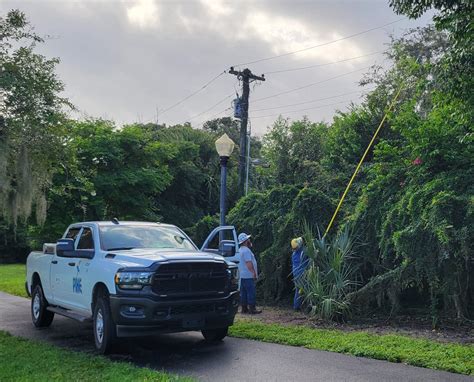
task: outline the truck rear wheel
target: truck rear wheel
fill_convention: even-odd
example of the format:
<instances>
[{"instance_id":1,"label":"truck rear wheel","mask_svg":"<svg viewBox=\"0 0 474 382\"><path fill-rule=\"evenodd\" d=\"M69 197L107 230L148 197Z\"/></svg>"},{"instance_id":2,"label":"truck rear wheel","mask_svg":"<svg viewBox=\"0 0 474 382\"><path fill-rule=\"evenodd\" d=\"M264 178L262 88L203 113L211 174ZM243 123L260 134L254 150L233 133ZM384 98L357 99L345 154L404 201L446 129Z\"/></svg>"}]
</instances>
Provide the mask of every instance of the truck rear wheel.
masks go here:
<instances>
[{"instance_id":1,"label":"truck rear wheel","mask_svg":"<svg viewBox=\"0 0 474 382\"><path fill-rule=\"evenodd\" d=\"M111 350L116 337L116 327L112 319L108 298L102 295L98 297L94 307L93 320L93 327L95 343L95 347L99 353L104 354L109 353Z\"/></svg>"},{"instance_id":2,"label":"truck rear wheel","mask_svg":"<svg viewBox=\"0 0 474 382\"><path fill-rule=\"evenodd\" d=\"M37 327L48 327L52 322L54 317L54 313L47 310L48 303L45 298L41 285L37 284L33 290L31 302L31 312L33 324Z\"/></svg>"},{"instance_id":3,"label":"truck rear wheel","mask_svg":"<svg viewBox=\"0 0 474 382\"><path fill-rule=\"evenodd\" d=\"M228 327L223 328L215 329L202 330L202 334L206 341L213 342L221 341L222 340L227 336L228 332Z\"/></svg>"}]
</instances>

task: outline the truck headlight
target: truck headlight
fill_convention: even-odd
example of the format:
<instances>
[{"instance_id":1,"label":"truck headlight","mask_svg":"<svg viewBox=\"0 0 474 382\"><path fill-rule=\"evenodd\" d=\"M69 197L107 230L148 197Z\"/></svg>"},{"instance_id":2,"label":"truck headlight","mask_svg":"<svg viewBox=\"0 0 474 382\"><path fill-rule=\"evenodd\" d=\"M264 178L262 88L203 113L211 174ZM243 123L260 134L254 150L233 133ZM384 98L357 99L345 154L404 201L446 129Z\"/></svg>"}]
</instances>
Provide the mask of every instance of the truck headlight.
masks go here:
<instances>
[{"instance_id":1,"label":"truck headlight","mask_svg":"<svg viewBox=\"0 0 474 382\"><path fill-rule=\"evenodd\" d=\"M132 289L136 290L138 289L142 289L144 285L151 285L152 278L153 276L153 272L131 272L125 271L123 272L117 272L115 276L115 284L121 289Z\"/></svg>"},{"instance_id":2,"label":"truck headlight","mask_svg":"<svg viewBox=\"0 0 474 382\"><path fill-rule=\"evenodd\" d=\"M231 290L237 290L239 285L239 272L237 267L231 267L233 268L228 268L227 272L228 272L230 280L230 286Z\"/></svg>"}]
</instances>

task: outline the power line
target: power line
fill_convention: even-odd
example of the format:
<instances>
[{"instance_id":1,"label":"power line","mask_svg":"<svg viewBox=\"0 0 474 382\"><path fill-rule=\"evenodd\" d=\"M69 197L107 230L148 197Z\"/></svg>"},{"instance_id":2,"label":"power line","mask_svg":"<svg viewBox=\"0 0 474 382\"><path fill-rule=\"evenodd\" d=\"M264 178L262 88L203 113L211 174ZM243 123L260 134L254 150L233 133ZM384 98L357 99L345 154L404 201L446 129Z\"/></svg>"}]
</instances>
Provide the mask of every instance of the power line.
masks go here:
<instances>
[{"instance_id":1,"label":"power line","mask_svg":"<svg viewBox=\"0 0 474 382\"><path fill-rule=\"evenodd\" d=\"M232 107L229 107L225 109L217 113L216 113L209 117L207 121L204 121L204 123L210 120L211 120L217 116L227 111L232 110Z\"/></svg>"},{"instance_id":2,"label":"power line","mask_svg":"<svg viewBox=\"0 0 474 382\"><path fill-rule=\"evenodd\" d=\"M260 98L254 100L254 102L256 102L264 100L286 94L296 91L311 87L322 83L328 82L332 80L352 74L360 71L368 69L372 66L367 66L369 67L365 67L361 68L348 72L335 76L319 81L295 88L268 96Z\"/></svg>"},{"instance_id":3,"label":"power line","mask_svg":"<svg viewBox=\"0 0 474 382\"><path fill-rule=\"evenodd\" d=\"M161 115L181 104L190 98L197 94L203 90L220 77L224 74L226 73L225 69L223 72L214 77L203 85L198 89L179 101L172 105L166 108L160 112Z\"/></svg>"},{"instance_id":4,"label":"power line","mask_svg":"<svg viewBox=\"0 0 474 382\"><path fill-rule=\"evenodd\" d=\"M336 98L340 96L351 94L359 93L364 91L355 91L353 92L344 93L334 96L321 98L304 102L279 106L270 108L266 108L253 110L253 112L259 111L276 109L289 106L293 106L315 102L328 99ZM328 65L360 58L382 53L383 52L374 52L369 54L368 54L329 63L299 68L278 71L268 72L271 73L281 73L279 72L298 70L302 69ZM226 96L213 105L207 109L189 118L187 122L199 117L204 114L212 110L217 106L221 104L226 100L232 97L234 95L233 93ZM210 119L232 108L226 108L226 109L208 118ZM256 101L262 100L262 98L254 100ZM348 74L348 73L345 73L340 76ZM361 68L356 71L362 70ZM338 78L338 76L332 78ZM350 73L354 72L349 72Z\"/></svg>"},{"instance_id":5,"label":"power line","mask_svg":"<svg viewBox=\"0 0 474 382\"><path fill-rule=\"evenodd\" d=\"M359 32L343 37L330 41L301 49L286 53L272 56L252 61L238 64L234 66L240 66L247 65L270 60L291 55L305 51L332 44L341 41L361 35L376 30L381 29L387 26L397 23L406 19L405 17L400 19L396 20L389 23Z\"/></svg>"},{"instance_id":6,"label":"power line","mask_svg":"<svg viewBox=\"0 0 474 382\"><path fill-rule=\"evenodd\" d=\"M274 107L265 108L257 109L252 110L252 112L271 110L294 106L311 103L326 100L335 98L351 94L362 93L363 93L371 90L375 88L369 88L367 89L354 91L350 92L342 93L337 95L321 98L311 100L307 101L290 104L276 106Z\"/></svg>"},{"instance_id":7,"label":"power line","mask_svg":"<svg viewBox=\"0 0 474 382\"><path fill-rule=\"evenodd\" d=\"M227 100L227 99L231 98L234 94L233 93L231 94L226 96L215 104L207 109L189 118L188 121L190 121L212 110L217 106L221 104Z\"/></svg>"},{"instance_id":8,"label":"power line","mask_svg":"<svg viewBox=\"0 0 474 382\"><path fill-rule=\"evenodd\" d=\"M220 112L214 114L206 119L206 120L201 122L197 127L198 128L202 128L205 123L213 119L223 113L227 111L232 110L232 107L229 107L225 109L220 111Z\"/></svg>"},{"instance_id":9,"label":"power line","mask_svg":"<svg viewBox=\"0 0 474 382\"><path fill-rule=\"evenodd\" d=\"M288 72L292 71L296 71L326 66L336 64L353 60L366 57L372 56L377 54L384 53L381 51L377 52L375 52L367 54L340 60L327 63L319 64L312 65L308 66L293 68L278 70L274 71L266 72L266 75L273 74Z\"/></svg>"},{"instance_id":10,"label":"power line","mask_svg":"<svg viewBox=\"0 0 474 382\"><path fill-rule=\"evenodd\" d=\"M334 103L316 106L316 107L307 108L295 110L287 111L283 113L278 113L260 116L255 116L251 117L254 119L259 118L264 118L282 115L305 111L314 110L326 107L333 106L341 104L344 104L351 101L352 100L344 100L346 101L341 101Z\"/></svg>"}]
</instances>

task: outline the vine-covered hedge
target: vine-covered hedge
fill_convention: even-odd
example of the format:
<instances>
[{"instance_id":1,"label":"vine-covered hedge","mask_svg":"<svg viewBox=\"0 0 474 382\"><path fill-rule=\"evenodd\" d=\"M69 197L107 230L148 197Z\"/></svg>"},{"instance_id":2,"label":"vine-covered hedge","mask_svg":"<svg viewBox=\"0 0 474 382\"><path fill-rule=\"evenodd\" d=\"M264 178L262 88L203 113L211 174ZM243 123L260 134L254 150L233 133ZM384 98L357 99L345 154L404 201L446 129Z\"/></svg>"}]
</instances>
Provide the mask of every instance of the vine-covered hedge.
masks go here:
<instances>
[{"instance_id":1,"label":"vine-covered hedge","mask_svg":"<svg viewBox=\"0 0 474 382\"><path fill-rule=\"evenodd\" d=\"M306 187L299 189L294 186L287 185L276 187L265 193L253 193L241 199L229 213L228 220L240 230L252 234L254 239L254 250L260 264L261 278L259 285L259 291L266 302L274 303L288 298L292 292L293 285L290 276L290 257L291 253L290 242L293 237L303 235L303 226L305 222L316 228L325 229L336 204L323 193L314 188Z\"/></svg>"}]
</instances>

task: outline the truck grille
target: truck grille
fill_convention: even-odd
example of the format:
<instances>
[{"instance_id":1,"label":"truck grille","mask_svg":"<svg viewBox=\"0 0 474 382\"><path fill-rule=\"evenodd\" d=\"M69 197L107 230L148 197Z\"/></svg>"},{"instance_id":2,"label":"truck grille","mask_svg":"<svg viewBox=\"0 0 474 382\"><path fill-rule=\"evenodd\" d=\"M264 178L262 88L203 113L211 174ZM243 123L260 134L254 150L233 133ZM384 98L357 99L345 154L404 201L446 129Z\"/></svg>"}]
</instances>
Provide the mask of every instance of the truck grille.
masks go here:
<instances>
[{"instance_id":1,"label":"truck grille","mask_svg":"<svg viewBox=\"0 0 474 382\"><path fill-rule=\"evenodd\" d=\"M226 303L215 303L209 304L175 305L168 307L161 307L155 311L155 315L160 318L163 318L180 315L196 314L209 313L219 313L224 314L228 313L228 307Z\"/></svg>"},{"instance_id":2,"label":"truck grille","mask_svg":"<svg viewBox=\"0 0 474 382\"><path fill-rule=\"evenodd\" d=\"M227 273L226 264L222 263L199 262L193 263L178 263L164 264L159 267L153 278L153 292L162 296L181 296L181 297L197 295L209 295L222 294L226 288L228 278Z\"/></svg>"}]
</instances>

